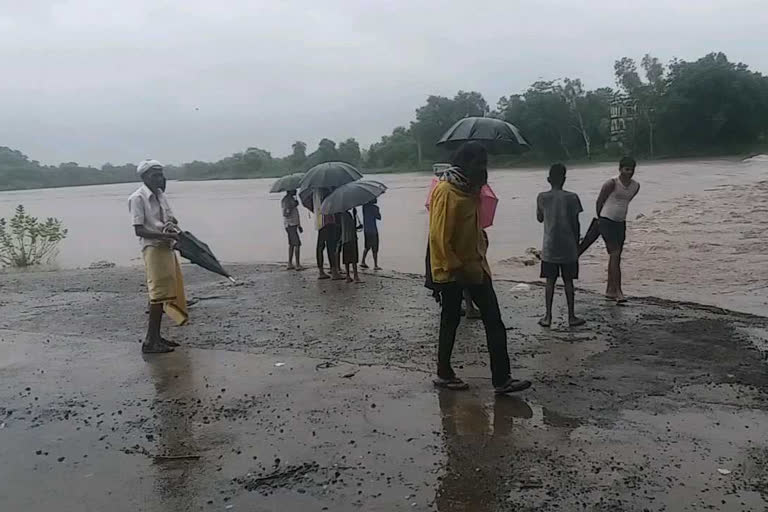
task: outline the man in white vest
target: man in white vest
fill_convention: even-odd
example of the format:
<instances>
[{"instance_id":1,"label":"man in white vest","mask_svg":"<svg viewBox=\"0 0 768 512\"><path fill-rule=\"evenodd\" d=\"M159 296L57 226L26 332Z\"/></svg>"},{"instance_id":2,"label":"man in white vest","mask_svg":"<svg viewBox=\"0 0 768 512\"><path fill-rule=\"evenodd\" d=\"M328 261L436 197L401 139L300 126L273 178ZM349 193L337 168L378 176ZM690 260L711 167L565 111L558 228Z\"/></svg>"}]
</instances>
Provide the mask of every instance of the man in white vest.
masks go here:
<instances>
[{"instance_id":1,"label":"man in white vest","mask_svg":"<svg viewBox=\"0 0 768 512\"><path fill-rule=\"evenodd\" d=\"M622 288L621 258L626 237L626 221L629 204L639 192L640 186L633 178L636 168L636 161L630 157L623 157L619 163L619 175L605 182L598 197L596 207L599 223L600 233L604 240L609 254L608 277L606 292L606 297L621 303L626 301Z\"/></svg>"}]
</instances>

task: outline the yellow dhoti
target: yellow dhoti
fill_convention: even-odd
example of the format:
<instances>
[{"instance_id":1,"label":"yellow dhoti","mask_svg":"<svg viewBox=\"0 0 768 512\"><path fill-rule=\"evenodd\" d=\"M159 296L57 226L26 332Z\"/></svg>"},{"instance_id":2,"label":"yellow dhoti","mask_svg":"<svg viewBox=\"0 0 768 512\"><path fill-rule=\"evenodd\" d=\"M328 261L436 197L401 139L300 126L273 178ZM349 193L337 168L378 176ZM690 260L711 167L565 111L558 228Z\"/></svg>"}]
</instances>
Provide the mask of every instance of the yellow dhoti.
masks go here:
<instances>
[{"instance_id":1,"label":"yellow dhoti","mask_svg":"<svg viewBox=\"0 0 768 512\"><path fill-rule=\"evenodd\" d=\"M149 246L144 248L143 255L145 266L149 298L151 304L163 304L165 313L178 325L184 325L188 320L187 305L182 274L180 264L175 252L168 246Z\"/></svg>"}]
</instances>

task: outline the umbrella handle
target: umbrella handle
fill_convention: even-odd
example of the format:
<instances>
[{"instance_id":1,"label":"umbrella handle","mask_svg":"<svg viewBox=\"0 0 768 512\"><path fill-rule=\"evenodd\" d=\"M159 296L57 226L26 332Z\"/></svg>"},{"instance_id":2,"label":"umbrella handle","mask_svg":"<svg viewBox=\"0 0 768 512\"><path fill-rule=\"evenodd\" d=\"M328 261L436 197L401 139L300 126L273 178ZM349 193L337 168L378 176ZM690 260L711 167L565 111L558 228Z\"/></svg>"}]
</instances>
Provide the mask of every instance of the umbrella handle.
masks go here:
<instances>
[{"instance_id":1,"label":"umbrella handle","mask_svg":"<svg viewBox=\"0 0 768 512\"><path fill-rule=\"evenodd\" d=\"M163 230L165 233L169 233L180 234L182 231L179 227L178 225L172 223L168 223L164 226Z\"/></svg>"},{"instance_id":2,"label":"umbrella handle","mask_svg":"<svg viewBox=\"0 0 768 512\"><path fill-rule=\"evenodd\" d=\"M233 284L237 284L236 280L232 277L231 276L227 276L227 277Z\"/></svg>"}]
</instances>

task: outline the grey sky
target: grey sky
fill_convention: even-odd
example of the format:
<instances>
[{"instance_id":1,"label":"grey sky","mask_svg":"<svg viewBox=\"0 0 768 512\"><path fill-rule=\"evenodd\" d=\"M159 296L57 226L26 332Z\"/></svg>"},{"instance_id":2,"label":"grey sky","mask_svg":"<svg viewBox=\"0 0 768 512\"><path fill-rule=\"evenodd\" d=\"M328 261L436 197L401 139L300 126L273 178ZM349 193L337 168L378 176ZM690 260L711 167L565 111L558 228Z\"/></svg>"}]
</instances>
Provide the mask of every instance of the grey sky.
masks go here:
<instances>
[{"instance_id":1,"label":"grey sky","mask_svg":"<svg viewBox=\"0 0 768 512\"><path fill-rule=\"evenodd\" d=\"M289 153L293 140L305 140L313 150L322 136L340 140L354 135L365 147L399 124L406 125L429 94L453 95L459 89L481 91L492 106L501 95L520 92L538 78L579 77L589 88L613 84L612 64L624 55L639 58L647 51L667 62L672 56L690 60L717 49L761 72L768 73L768 10L764 0L651 0L640 2L609 0L487 0L480 2L397 0L268 0L0 0L0 141L46 163L69 161L93 164L134 162L149 156L174 163L196 159L215 160L250 146L264 147L278 157Z\"/></svg>"}]
</instances>

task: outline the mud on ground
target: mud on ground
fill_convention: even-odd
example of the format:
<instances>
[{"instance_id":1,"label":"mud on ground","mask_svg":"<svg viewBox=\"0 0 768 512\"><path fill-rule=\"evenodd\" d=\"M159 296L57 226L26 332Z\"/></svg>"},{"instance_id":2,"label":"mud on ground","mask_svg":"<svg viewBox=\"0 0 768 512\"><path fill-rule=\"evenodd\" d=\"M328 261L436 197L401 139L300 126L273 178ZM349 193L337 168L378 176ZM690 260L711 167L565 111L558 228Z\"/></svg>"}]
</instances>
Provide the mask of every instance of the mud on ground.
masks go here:
<instances>
[{"instance_id":1,"label":"mud on ground","mask_svg":"<svg viewBox=\"0 0 768 512\"><path fill-rule=\"evenodd\" d=\"M172 355L141 358L139 343L146 320L142 270L123 268L0 276L0 510L437 510L441 511L550 510L632 511L655 510L764 510L768 503L768 382L764 352L768 319L661 300L633 301L621 308L583 291L577 305L589 326L572 331L565 326L561 295L555 307L561 312L552 331L538 327L543 290L512 291L512 282L495 283L509 331L514 376L533 380L532 389L517 396L493 398L481 323L463 323L455 353L457 370L473 385L468 393L437 392L430 386L439 310L416 277L397 274L367 275L364 286L315 281L313 272L291 273L269 266L234 267L242 284L233 286L195 268L185 267L192 318L190 326L165 330L185 347Z\"/></svg>"}]
</instances>

